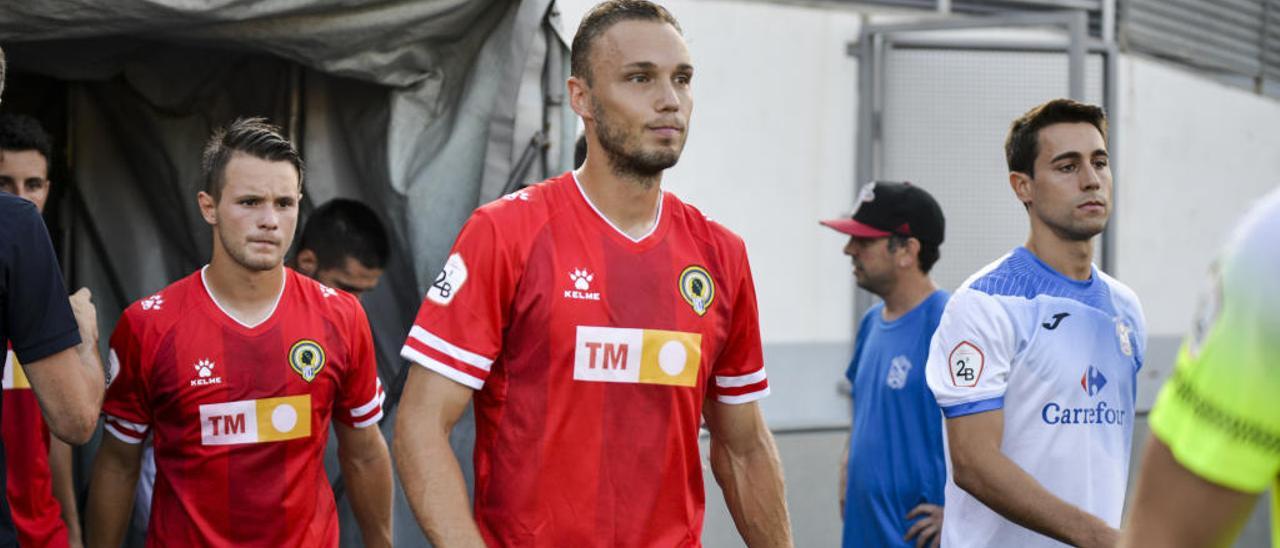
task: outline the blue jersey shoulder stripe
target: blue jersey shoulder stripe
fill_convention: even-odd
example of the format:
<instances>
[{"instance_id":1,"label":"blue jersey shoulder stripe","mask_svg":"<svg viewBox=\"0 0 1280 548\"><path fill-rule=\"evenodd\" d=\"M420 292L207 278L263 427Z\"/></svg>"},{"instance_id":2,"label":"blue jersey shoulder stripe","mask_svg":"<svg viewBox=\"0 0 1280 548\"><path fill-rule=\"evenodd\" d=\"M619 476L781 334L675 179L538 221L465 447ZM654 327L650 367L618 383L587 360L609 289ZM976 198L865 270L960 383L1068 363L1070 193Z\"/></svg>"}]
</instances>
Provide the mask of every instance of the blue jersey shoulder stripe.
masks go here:
<instances>
[{"instance_id":1,"label":"blue jersey shoulder stripe","mask_svg":"<svg viewBox=\"0 0 1280 548\"><path fill-rule=\"evenodd\" d=\"M994 296L1005 296L1022 297L1029 300L1042 296L1050 296L1073 300L1090 307L1114 314L1114 309L1109 286L1096 270L1088 281L1071 280L1053 270L1024 248L1019 247L1007 256L1003 262L985 274L973 280L969 285L970 289Z\"/></svg>"}]
</instances>

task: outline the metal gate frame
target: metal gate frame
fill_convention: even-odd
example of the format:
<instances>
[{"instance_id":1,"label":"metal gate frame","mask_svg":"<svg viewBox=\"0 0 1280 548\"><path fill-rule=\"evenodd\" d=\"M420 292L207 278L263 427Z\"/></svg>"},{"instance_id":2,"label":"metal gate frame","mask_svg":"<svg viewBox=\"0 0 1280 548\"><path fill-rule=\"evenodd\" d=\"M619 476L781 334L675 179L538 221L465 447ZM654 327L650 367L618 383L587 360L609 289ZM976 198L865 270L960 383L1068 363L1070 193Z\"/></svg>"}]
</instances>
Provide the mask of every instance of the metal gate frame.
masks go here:
<instances>
[{"instance_id":1,"label":"metal gate frame","mask_svg":"<svg viewBox=\"0 0 1280 548\"><path fill-rule=\"evenodd\" d=\"M986 17L966 18L950 17L900 23L863 25L858 40L847 45L847 54L858 58L858 98L854 193L856 197L861 186L881 176L884 163L883 130L882 118L885 104L885 55L891 48L937 49L1013 52L1065 52L1068 56L1068 98L1084 100L1086 58L1091 54L1101 54L1103 63L1102 79L1103 101L1109 120L1107 143L1113 145L1117 136L1116 111L1118 46L1111 40L1099 40L1088 35L1088 13L1081 9L1047 12L1014 12ZM978 29L1044 28L1066 30L1068 41L1065 46L1029 40L1022 41L966 39L921 40L917 37L900 36L905 33ZM1115 263L1115 243L1117 212L1117 194L1114 183L1111 195L1112 215L1103 234L1100 263L1102 270L1110 272ZM856 292L856 309L860 314L870 307L870 296L863 292ZM1111 158L1112 172L1116 171L1115 158Z\"/></svg>"}]
</instances>

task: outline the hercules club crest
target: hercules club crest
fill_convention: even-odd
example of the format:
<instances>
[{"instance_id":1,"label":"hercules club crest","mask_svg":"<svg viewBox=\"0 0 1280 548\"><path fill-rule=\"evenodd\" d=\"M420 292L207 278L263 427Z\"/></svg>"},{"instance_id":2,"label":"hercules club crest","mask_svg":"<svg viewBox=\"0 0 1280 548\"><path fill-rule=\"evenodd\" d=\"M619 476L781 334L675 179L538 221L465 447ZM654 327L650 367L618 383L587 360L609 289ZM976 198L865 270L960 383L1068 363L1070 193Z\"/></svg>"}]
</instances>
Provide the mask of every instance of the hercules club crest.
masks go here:
<instances>
[{"instance_id":1,"label":"hercules club crest","mask_svg":"<svg viewBox=\"0 0 1280 548\"><path fill-rule=\"evenodd\" d=\"M714 299L716 291L711 277L705 268L697 265L690 265L683 270L679 278L679 289L683 298L699 316L705 315Z\"/></svg>"},{"instance_id":2,"label":"hercules club crest","mask_svg":"<svg viewBox=\"0 0 1280 548\"><path fill-rule=\"evenodd\" d=\"M293 370L309 383L318 375L325 365L326 361L326 354L322 347L315 341L303 339L293 345L289 353L289 363Z\"/></svg>"}]
</instances>

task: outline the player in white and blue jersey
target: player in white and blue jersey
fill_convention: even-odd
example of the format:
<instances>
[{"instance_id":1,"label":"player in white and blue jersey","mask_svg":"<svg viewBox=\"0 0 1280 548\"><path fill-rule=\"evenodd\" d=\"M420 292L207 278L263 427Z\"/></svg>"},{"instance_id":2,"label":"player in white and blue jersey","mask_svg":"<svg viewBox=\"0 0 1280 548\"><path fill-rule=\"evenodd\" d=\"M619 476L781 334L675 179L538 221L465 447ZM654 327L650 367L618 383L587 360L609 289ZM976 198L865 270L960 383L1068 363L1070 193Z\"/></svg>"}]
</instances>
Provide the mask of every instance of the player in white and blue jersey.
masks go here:
<instances>
[{"instance_id":1,"label":"player in white and blue jersey","mask_svg":"<svg viewBox=\"0 0 1280 548\"><path fill-rule=\"evenodd\" d=\"M1145 351L1145 321L1135 293L1092 266L1093 238L1104 229L1109 215L1112 182L1106 147L1106 118L1101 108L1068 100L1056 100L1040 105L1013 122L1006 144L1011 187L1028 212L1031 228L1028 242L974 274L952 295L931 343L926 376L946 419L948 457L947 514L941 544L950 548L998 546L1115 546L1127 482L1137 374Z\"/></svg>"}]
</instances>

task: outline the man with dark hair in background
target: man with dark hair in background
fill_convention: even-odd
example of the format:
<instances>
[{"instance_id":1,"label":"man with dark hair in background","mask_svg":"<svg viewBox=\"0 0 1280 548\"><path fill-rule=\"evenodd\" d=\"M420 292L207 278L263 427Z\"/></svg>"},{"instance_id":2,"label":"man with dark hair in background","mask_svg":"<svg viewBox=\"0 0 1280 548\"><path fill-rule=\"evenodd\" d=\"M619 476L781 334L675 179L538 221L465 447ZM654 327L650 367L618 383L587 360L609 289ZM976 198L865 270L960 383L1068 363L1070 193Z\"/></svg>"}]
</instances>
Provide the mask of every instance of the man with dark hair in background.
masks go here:
<instances>
[{"instance_id":1,"label":"man with dark hair in background","mask_svg":"<svg viewBox=\"0 0 1280 548\"><path fill-rule=\"evenodd\" d=\"M358 296L375 288L386 267L390 253L390 246L386 229L376 213L369 206L354 200L338 198L330 201L315 209L306 221L292 266L299 272L315 279L326 286L343 290Z\"/></svg>"},{"instance_id":2,"label":"man with dark hair in background","mask_svg":"<svg viewBox=\"0 0 1280 548\"><path fill-rule=\"evenodd\" d=\"M410 368L394 437L400 476L415 516L434 544L441 546L699 546L703 524L702 462L698 442L702 417L710 433L710 464L740 534L750 547L792 545L778 453L756 401L768 394L753 283L743 240L660 187L664 171L676 164L684 146L692 104L693 66L678 23L664 8L643 0L618 0L599 4L586 15L573 41L568 89L572 107L585 122L589 153L582 168L510 194L476 210L459 235L441 273L429 289L401 354L421 367ZM470 401L474 403L476 422L474 517L448 435Z\"/></svg>"},{"instance_id":3,"label":"man with dark hair in background","mask_svg":"<svg viewBox=\"0 0 1280 548\"><path fill-rule=\"evenodd\" d=\"M39 406L23 368L10 349L6 354L3 378L4 399L0 435L4 441L5 460L8 464L6 494L20 542L25 545L51 547L81 546L82 542L72 472L72 452L70 444L50 435ZM50 138L38 121L28 115L0 114L0 190L32 202L43 213L52 183L48 178L51 149Z\"/></svg>"},{"instance_id":4,"label":"man with dark hair in background","mask_svg":"<svg viewBox=\"0 0 1280 548\"><path fill-rule=\"evenodd\" d=\"M1101 107L1058 98L1033 108L1012 123L1005 144L1009 186L1027 211L1030 228L1027 242L971 276L951 297L933 339L927 366L927 380L945 417L950 460L942 545L955 548L997 546L1046 547L1065 544L1088 547L1114 546L1125 500L1137 378L1145 354L1145 322L1138 298L1129 288L1092 266L1093 238L1104 230L1111 210L1112 177L1107 148L1107 119Z\"/></svg>"},{"instance_id":5,"label":"man with dark hair in background","mask_svg":"<svg viewBox=\"0 0 1280 548\"><path fill-rule=\"evenodd\" d=\"M205 188L197 197L202 215L213 230L213 255L208 266L127 308L111 338L110 361L120 372L109 387L104 410L107 432L94 464L88 513L89 538L103 546L119 546L128 519L144 440L153 433L157 473L147 545L240 546L246 543L286 546L338 546L337 510L322 460L331 419L336 421L339 461L366 546L391 546L391 464L385 443L376 425L382 414L383 389L376 373L370 330L363 310L354 297L328 288L283 266L283 259L294 234L303 179L303 162L292 144L263 119L239 119L210 137L202 164Z\"/></svg>"},{"instance_id":6,"label":"man with dark hair in background","mask_svg":"<svg viewBox=\"0 0 1280 548\"><path fill-rule=\"evenodd\" d=\"M24 372L46 420L50 432L68 443L79 444L89 440L95 428L102 401L103 369L97 354L97 331L96 314L87 289L82 289L68 299L47 230L34 202L0 191L0 348L8 348L12 342L13 357L24 364ZM17 547L18 541L6 496L0 500L0 548ZM4 55L0 49L0 93L3 89ZM5 469L5 460L0 451L0 470Z\"/></svg>"},{"instance_id":7,"label":"man with dark hair in background","mask_svg":"<svg viewBox=\"0 0 1280 548\"><path fill-rule=\"evenodd\" d=\"M875 182L864 185L852 216L821 223L850 237L843 251L851 257L858 286L884 299L866 312L858 329L854 353L846 375L853 387L853 424L841 464L839 495L844 522L843 547L938 545L942 523L946 473L939 407L925 380L924 365L928 357L929 343L950 295L935 284L928 274L938 259L945 232L945 220L940 206L927 191L909 183Z\"/></svg>"}]
</instances>

